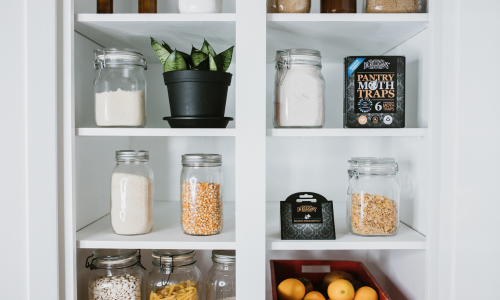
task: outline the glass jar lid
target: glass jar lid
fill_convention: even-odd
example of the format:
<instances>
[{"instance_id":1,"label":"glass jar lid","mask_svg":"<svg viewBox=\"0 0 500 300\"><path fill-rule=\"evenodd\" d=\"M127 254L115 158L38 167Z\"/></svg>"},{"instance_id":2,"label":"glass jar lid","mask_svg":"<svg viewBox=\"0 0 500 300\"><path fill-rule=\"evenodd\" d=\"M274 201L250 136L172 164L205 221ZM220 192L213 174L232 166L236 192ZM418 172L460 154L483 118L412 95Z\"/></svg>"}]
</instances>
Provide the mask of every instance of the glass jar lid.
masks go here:
<instances>
[{"instance_id":1,"label":"glass jar lid","mask_svg":"<svg viewBox=\"0 0 500 300\"><path fill-rule=\"evenodd\" d=\"M141 150L120 150L116 151L116 160L149 160L149 151Z\"/></svg>"},{"instance_id":2,"label":"glass jar lid","mask_svg":"<svg viewBox=\"0 0 500 300\"><path fill-rule=\"evenodd\" d=\"M236 261L236 257L235 250L213 250L212 253L212 259L214 262L221 263L235 263Z\"/></svg>"},{"instance_id":3,"label":"glass jar lid","mask_svg":"<svg viewBox=\"0 0 500 300\"><path fill-rule=\"evenodd\" d=\"M86 267L92 270L97 269L114 269L127 268L138 264L142 267L140 263L140 252L136 249L95 249L92 255L88 257L86 263ZM87 261L92 258L91 262Z\"/></svg>"},{"instance_id":4,"label":"glass jar lid","mask_svg":"<svg viewBox=\"0 0 500 300\"><path fill-rule=\"evenodd\" d=\"M158 249L154 249L152 255L153 259L152 264L155 266L162 267L162 266L170 268L175 268L184 267L196 264L196 250L178 250Z\"/></svg>"},{"instance_id":5,"label":"glass jar lid","mask_svg":"<svg viewBox=\"0 0 500 300\"><path fill-rule=\"evenodd\" d=\"M283 49L277 51L275 59L276 62L275 67L276 71L275 82L279 86L284 82L287 72L291 67L293 65L307 65L316 66L321 68L321 52L317 50L309 49Z\"/></svg>"},{"instance_id":6,"label":"glass jar lid","mask_svg":"<svg viewBox=\"0 0 500 300\"><path fill-rule=\"evenodd\" d=\"M127 48L105 48L103 49L95 49L94 52L95 56L94 65L95 68L106 68L107 66L120 65L131 65L142 66L147 71L147 63L142 53L136 50Z\"/></svg>"},{"instance_id":7,"label":"glass jar lid","mask_svg":"<svg viewBox=\"0 0 500 300\"><path fill-rule=\"evenodd\" d=\"M216 154L184 154L186 155L182 155L182 163L183 165L192 166L190 165L197 166L201 166L205 165L210 166L220 166L222 163L222 155Z\"/></svg>"},{"instance_id":8,"label":"glass jar lid","mask_svg":"<svg viewBox=\"0 0 500 300\"><path fill-rule=\"evenodd\" d=\"M350 170L355 171L359 174L376 174L395 174L399 171L397 162L395 158L371 157L355 157L348 161L351 165Z\"/></svg>"}]
</instances>

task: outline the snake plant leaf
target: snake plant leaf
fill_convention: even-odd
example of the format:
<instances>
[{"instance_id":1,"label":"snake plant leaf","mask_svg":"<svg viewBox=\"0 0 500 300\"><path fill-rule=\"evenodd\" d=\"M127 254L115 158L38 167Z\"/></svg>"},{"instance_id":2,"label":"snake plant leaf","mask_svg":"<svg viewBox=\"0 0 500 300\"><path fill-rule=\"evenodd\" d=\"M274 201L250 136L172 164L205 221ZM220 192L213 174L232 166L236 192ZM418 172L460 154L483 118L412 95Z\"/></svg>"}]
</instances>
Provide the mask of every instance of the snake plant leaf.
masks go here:
<instances>
[{"instance_id":1,"label":"snake plant leaf","mask_svg":"<svg viewBox=\"0 0 500 300\"><path fill-rule=\"evenodd\" d=\"M172 53L173 51L173 50L166 42L162 40L162 45L168 52Z\"/></svg>"},{"instance_id":2,"label":"snake plant leaf","mask_svg":"<svg viewBox=\"0 0 500 300\"><path fill-rule=\"evenodd\" d=\"M196 67L203 61L208 58L207 54L204 53L200 51L193 47L192 46L191 57L193 64L193 66Z\"/></svg>"},{"instance_id":3,"label":"snake plant leaf","mask_svg":"<svg viewBox=\"0 0 500 300\"><path fill-rule=\"evenodd\" d=\"M217 65L214 58L211 54L207 55L210 57L208 57L209 63L209 70L212 71L217 71Z\"/></svg>"},{"instance_id":4,"label":"snake plant leaf","mask_svg":"<svg viewBox=\"0 0 500 300\"><path fill-rule=\"evenodd\" d=\"M164 68L164 72L176 71L181 70L187 70L188 68L186 62L180 53L176 50L174 50L168 57L165 63Z\"/></svg>"},{"instance_id":5,"label":"snake plant leaf","mask_svg":"<svg viewBox=\"0 0 500 300\"><path fill-rule=\"evenodd\" d=\"M226 72L230 65L231 64L234 47L234 46L220 53L215 57L214 58L216 64L219 71Z\"/></svg>"},{"instance_id":6,"label":"snake plant leaf","mask_svg":"<svg viewBox=\"0 0 500 300\"><path fill-rule=\"evenodd\" d=\"M190 55L184 52L180 51L178 51L184 59L186 62L188 69L189 69L193 66L193 62Z\"/></svg>"},{"instance_id":7,"label":"snake plant leaf","mask_svg":"<svg viewBox=\"0 0 500 300\"><path fill-rule=\"evenodd\" d=\"M151 37L151 45L160 60L160 61L165 67L165 63L167 59L171 53L157 42L154 38Z\"/></svg>"},{"instance_id":8,"label":"snake plant leaf","mask_svg":"<svg viewBox=\"0 0 500 300\"><path fill-rule=\"evenodd\" d=\"M207 55L212 55L213 58L214 56L215 58L216 54L214 50L209 43L208 43L205 39L202 47L201 52L205 53Z\"/></svg>"},{"instance_id":9,"label":"snake plant leaf","mask_svg":"<svg viewBox=\"0 0 500 300\"><path fill-rule=\"evenodd\" d=\"M199 63L198 66L195 67L196 70L209 70L209 59L207 55L207 58Z\"/></svg>"}]
</instances>

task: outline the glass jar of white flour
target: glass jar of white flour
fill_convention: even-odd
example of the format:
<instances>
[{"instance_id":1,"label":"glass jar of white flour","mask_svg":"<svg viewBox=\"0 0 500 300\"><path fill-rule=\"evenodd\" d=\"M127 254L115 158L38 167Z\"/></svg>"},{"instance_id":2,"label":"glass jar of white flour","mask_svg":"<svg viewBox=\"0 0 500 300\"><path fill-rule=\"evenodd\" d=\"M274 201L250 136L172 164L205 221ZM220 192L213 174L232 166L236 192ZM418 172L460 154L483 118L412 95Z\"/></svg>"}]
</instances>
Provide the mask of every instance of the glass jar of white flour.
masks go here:
<instances>
[{"instance_id":1,"label":"glass jar of white flour","mask_svg":"<svg viewBox=\"0 0 500 300\"><path fill-rule=\"evenodd\" d=\"M116 159L117 163L113 171L111 179L111 222L113 230L116 234L123 235L136 235L150 233L153 227L153 206L154 178L152 170L148 164L149 158L149 151L120 150L116 152Z\"/></svg>"},{"instance_id":2,"label":"glass jar of white flour","mask_svg":"<svg viewBox=\"0 0 500 300\"><path fill-rule=\"evenodd\" d=\"M274 99L275 111L274 126L277 128L322 128L324 125L324 96L325 82L322 73L321 54L318 50L302 49L287 49L277 51L275 70L276 68Z\"/></svg>"},{"instance_id":3,"label":"glass jar of white flour","mask_svg":"<svg viewBox=\"0 0 500 300\"><path fill-rule=\"evenodd\" d=\"M107 48L94 50L95 56L94 64L95 70L94 88L95 98L95 119L97 126L104 127L144 127L146 122L146 80L144 72L147 68L147 63L140 52L130 49Z\"/></svg>"},{"instance_id":4,"label":"glass jar of white flour","mask_svg":"<svg viewBox=\"0 0 500 300\"><path fill-rule=\"evenodd\" d=\"M178 12L184 14L191 14L212 13L222 13L222 6L223 0L178 0Z\"/></svg>"}]
</instances>

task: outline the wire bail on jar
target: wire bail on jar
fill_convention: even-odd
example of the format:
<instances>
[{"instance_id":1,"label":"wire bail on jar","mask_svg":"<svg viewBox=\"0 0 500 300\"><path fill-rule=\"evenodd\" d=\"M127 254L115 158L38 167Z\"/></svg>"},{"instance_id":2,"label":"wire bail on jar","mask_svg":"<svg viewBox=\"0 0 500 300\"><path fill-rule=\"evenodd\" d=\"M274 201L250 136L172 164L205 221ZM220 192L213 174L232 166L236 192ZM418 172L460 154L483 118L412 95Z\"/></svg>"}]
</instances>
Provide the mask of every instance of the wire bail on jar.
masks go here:
<instances>
[{"instance_id":1,"label":"wire bail on jar","mask_svg":"<svg viewBox=\"0 0 500 300\"><path fill-rule=\"evenodd\" d=\"M174 272L174 268L178 268L190 266L196 264L196 260L190 263L182 265L175 266L174 263L174 258L177 256L181 256L185 255L185 253L179 254L164 254L156 253L156 255L158 255L160 259L160 269L162 278L162 287L164 287L168 285L170 281L171 274ZM163 264L162 261L163 257L167 257L170 258L171 262L170 261L170 266L167 266L167 264ZM164 273L168 268L169 270L169 275L165 284L163 284L165 282L164 277Z\"/></svg>"},{"instance_id":2,"label":"wire bail on jar","mask_svg":"<svg viewBox=\"0 0 500 300\"><path fill-rule=\"evenodd\" d=\"M281 55L280 58L276 58L275 68L277 71L275 77L275 81L278 86L281 86L283 83L287 72L290 68L290 51L286 50L283 51L286 51L287 55L283 60ZM279 74L282 73L281 75Z\"/></svg>"},{"instance_id":3,"label":"wire bail on jar","mask_svg":"<svg viewBox=\"0 0 500 300\"><path fill-rule=\"evenodd\" d=\"M102 260L104 258L96 257L95 258L93 254L87 257L85 265L85 268L89 268L90 270L105 269L120 269L129 268L133 266L137 265L144 270L146 270L146 269L141 263L141 250L137 248L138 254L136 257L138 261L133 264L120 267L99 267L94 264L94 261L98 260ZM91 257L94 257L91 261L89 264L89 260Z\"/></svg>"}]
</instances>

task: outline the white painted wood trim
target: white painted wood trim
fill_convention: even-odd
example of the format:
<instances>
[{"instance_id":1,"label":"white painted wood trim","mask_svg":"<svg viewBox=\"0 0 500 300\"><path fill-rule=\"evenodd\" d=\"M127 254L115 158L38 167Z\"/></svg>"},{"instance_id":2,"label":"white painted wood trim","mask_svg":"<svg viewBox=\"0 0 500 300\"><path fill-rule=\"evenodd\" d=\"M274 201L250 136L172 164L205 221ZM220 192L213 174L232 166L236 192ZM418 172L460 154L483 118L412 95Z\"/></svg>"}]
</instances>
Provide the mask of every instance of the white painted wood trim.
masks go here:
<instances>
[{"instance_id":1,"label":"white painted wood trim","mask_svg":"<svg viewBox=\"0 0 500 300\"><path fill-rule=\"evenodd\" d=\"M182 22L217 21L236 21L236 14L232 13L210 14L180 14L176 13L162 14L135 14L79 14L75 15L75 21L84 23L85 22L118 22L122 21L131 22L152 22L159 21L166 22L164 21Z\"/></svg>"},{"instance_id":2,"label":"white painted wood trim","mask_svg":"<svg viewBox=\"0 0 500 300\"><path fill-rule=\"evenodd\" d=\"M76 128L76 136L128 136L161 137L161 136L168 137L201 137L205 136L207 137L214 136L227 137L236 136L236 129L232 128L218 129L184 129L162 128Z\"/></svg>"},{"instance_id":3,"label":"white painted wood trim","mask_svg":"<svg viewBox=\"0 0 500 300\"><path fill-rule=\"evenodd\" d=\"M413 14L414 13L406 14L365 14L361 13L353 14L299 14L282 14L278 13L276 14L267 14L267 21L276 22L304 21L319 22L325 21L332 22L344 22L348 21L357 22L411 22L429 22L429 14L425 13Z\"/></svg>"},{"instance_id":4,"label":"white painted wood trim","mask_svg":"<svg viewBox=\"0 0 500 300\"><path fill-rule=\"evenodd\" d=\"M427 128L413 128L391 129L352 129L344 128L326 128L322 129L267 129L267 136L278 137L427 137Z\"/></svg>"},{"instance_id":5,"label":"white painted wood trim","mask_svg":"<svg viewBox=\"0 0 500 300\"><path fill-rule=\"evenodd\" d=\"M260 0L251 1L245 0L236 0L237 17L236 28L236 66L237 70L236 87L236 116L238 131L238 135L235 140L236 172L236 234L238 265L236 269L238 300L266 299L266 268L269 267L266 260L266 165L266 65L261 62L266 62L266 0Z\"/></svg>"},{"instance_id":6,"label":"white painted wood trim","mask_svg":"<svg viewBox=\"0 0 500 300\"><path fill-rule=\"evenodd\" d=\"M75 181L74 160L75 154L74 150L75 146L74 135L75 137L74 79L74 5L73 0L64 0L62 11L63 15L62 19L63 33L63 54L62 52L63 66L63 124L64 128L62 137L64 145L64 173L59 175L64 177L64 246L65 250L64 257L65 264L64 266L65 272L64 276L65 294L61 299L68 300L75 300L77 292L76 271L76 232L75 209Z\"/></svg>"}]
</instances>

